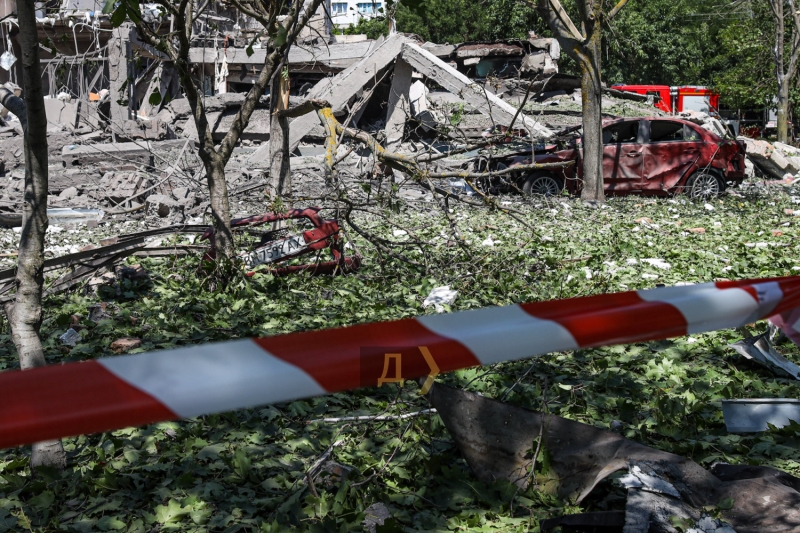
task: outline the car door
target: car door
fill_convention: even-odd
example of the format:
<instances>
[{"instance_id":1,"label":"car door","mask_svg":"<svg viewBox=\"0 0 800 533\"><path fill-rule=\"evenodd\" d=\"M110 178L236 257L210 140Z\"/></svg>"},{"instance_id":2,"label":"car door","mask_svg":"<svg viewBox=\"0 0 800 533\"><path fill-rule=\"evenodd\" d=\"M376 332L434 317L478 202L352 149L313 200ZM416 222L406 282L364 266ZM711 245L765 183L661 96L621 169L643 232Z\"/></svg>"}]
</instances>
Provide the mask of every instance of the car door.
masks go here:
<instances>
[{"instance_id":1,"label":"car door","mask_svg":"<svg viewBox=\"0 0 800 533\"><path fill-rule=\"evenodd\" d=\"M644 171L643 190L655 192L666 191L674 188L695 165L700 155L703 144L702 137L693 127L685 123L671 120L653 120L648 122L644 147Z\"/></svg>"},{"instance_id":2,"label":"car door","mask_svg":"<svg viewBox=\"0 0 800 533\"><path fill-rule=\"evenodd\" d=\"M641 190L643 162L639 120L630 120L610 124L603 128L603 163L604 189L609 192L623 192Z\"/></svg>"}]
</instances>

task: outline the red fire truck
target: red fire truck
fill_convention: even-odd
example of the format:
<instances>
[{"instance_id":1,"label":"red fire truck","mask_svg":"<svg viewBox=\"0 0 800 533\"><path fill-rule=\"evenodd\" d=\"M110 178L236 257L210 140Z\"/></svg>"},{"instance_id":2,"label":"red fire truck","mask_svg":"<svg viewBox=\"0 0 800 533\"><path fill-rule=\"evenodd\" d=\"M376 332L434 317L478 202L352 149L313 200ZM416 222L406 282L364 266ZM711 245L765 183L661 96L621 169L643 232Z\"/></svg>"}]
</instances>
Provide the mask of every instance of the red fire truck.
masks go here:
<instances>
[{"instance_id":1,"label":"red fire truck","mask_svg":"<svg viewBox=\"0 0 800 533\"><path fill-rule=\"evenodd\" d=\"M692 110L714 114L718 113L720 95L708 87L698 86L679 86L651 85L625 85L621 84L612 86L612 89L654 96L656 108L671 114Z\"/></svg>"}]
</instances>

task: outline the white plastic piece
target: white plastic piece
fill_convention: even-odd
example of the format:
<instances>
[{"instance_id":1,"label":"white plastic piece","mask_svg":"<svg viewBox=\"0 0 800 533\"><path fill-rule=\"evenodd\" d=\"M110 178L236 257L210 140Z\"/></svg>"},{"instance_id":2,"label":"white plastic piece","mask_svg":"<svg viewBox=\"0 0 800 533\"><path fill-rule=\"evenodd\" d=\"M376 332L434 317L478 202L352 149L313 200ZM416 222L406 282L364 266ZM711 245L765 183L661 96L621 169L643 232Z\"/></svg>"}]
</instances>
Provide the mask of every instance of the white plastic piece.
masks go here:
<instances>
[{"instance_id":1,"label":"white plastic piece","mask_svg":"<svg viewBox=\"0 0 800 533\"><path fill-rule=\"evenodd\" d=\"M444 305L452 305L455 301L459 291L451 290L449 286L442 286L432 289L431 291L424 301L422 305L427 308L431 305L435 306L436 311L440 313L444 311Z\"/></svg>"}]
</instances>

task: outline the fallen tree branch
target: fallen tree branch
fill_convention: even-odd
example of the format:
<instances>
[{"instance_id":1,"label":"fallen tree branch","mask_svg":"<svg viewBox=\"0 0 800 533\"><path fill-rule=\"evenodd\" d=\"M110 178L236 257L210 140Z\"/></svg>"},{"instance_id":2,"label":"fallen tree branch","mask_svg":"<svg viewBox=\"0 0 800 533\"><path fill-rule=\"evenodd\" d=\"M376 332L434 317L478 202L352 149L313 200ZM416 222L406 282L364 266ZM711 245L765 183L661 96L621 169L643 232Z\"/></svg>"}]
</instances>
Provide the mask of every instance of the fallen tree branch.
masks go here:
<instances>
[{"instance_id":1,"label":"fallen tree branch","mask_svg":"<svg viewBox=\"0 0 800 533\"><path fill-rule=\"evenodd\" d=\"M400 415L375 415L353 416L333 418L326 418L318 419L307 422L307 424L318 423L322 422L327 423L334 423L356 421L379 421L402 420L418 416L429 414L436 414L437 410L435 408L431 408Z\"/></svg>"},{"instance_id":2,"label":"fallen tree branch","mask_svg":"<svg viewBox=\"0 0 800 533\"><path fill-rule=\"evenodd\" d=\"M331 104L325 100L315 99L309 99L291 108L277 112L278 116L285 118L295 118L318 110L324 108L330 108Z\"/></svg>"}]
</instances>

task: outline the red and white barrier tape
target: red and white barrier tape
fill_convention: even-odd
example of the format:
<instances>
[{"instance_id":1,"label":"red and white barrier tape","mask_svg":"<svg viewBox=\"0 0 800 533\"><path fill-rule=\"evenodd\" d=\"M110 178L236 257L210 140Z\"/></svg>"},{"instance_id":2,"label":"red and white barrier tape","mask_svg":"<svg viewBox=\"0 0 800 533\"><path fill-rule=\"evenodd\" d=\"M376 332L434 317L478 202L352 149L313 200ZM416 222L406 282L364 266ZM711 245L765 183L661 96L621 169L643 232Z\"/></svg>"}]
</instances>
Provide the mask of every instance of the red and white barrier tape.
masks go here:
<instances>
[{"instance_id":1,"label":"red and white barrier tape","mask_svg":"<svg viewBox=\"0 0 800 533\"><path fill-rule=\"evenodd\" d=\"M161 421L292 400L379 384L380 378L402 377L406 379L428 375L432 368L420 347L425 347L441 372L525 358L551 352L660 339L739 326L800 307L800 276L662 288L483 309L265 338L239 340L18 371L0 372L0 448L72 435L97 432Z\"/></svg>"}]
</instances>

